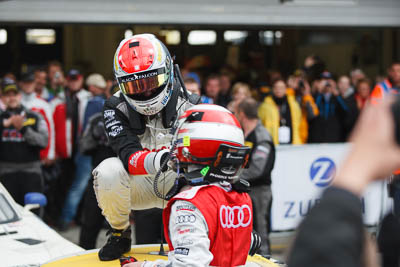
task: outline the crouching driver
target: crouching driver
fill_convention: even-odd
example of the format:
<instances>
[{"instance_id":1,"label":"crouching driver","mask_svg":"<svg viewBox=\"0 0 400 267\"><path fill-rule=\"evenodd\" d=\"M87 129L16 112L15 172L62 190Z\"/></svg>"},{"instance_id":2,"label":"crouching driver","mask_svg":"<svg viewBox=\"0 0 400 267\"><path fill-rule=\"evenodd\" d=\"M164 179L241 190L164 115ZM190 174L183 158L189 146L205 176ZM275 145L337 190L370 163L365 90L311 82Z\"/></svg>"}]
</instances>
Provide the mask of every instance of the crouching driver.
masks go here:
<instances>
[{"instance_id":1,"label":"crouching driver","mask_svg":"<svg viewBox=\"0 0 400 267\"><path fill-rule=\"evenodd\" d=\"M109 232L109 238L98 254L100 260L107 261L117 259L124 253L130 251L131 245L131 231L129 221L129 211L158 207L163 208L163 201L155 195L153 189L154 176L160 169L160 164L169 153L169 147L173 136L170 132L176 119L186 110L198 102L194 95L189 95L181 85L180 76L166 47L152 34L140 34L121 41L114 58L114 74L121 90L105 102L103 111L105 128L110 145L118 157L109 158L100 163L93 172L96 197L103 214L112 228ZM166 168L162 168L164 189L168 191L173 185L177 174Z\"/></svg>"},{"instance_id":2,"label":"crouching driver","mask_svg":"<svg viewBox=\"0 0 400 267\"><path fill-rule=\"evenodd\" d=\"M249 251L259 248L260 240L258 236L252 234L252 203L248 194L244 192L246 188L238 180L239 175L249 156L249 148L244 146L244 136L239 123L231 112L222 107L215 105L200 104L188 109L179 119L179 125L175 137L177 141L175 152L175 167L179 176L179 183L182 187L177 194L170 199L163 213L164 231L169 247L168 262L163 260L127 263L123 267L144 266L236 266L245 264Z\"/></svg>"}]
</instances>

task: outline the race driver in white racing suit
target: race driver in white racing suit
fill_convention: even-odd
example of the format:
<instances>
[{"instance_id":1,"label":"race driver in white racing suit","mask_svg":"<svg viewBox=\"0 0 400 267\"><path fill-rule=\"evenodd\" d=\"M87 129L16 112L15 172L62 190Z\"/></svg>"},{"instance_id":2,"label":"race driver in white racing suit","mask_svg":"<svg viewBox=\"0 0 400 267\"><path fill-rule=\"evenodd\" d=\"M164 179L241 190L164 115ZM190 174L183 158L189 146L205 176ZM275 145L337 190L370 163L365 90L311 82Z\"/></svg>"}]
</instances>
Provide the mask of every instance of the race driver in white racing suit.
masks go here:
<instances>
[{"instance_id":1,"label":"race driver in white racing suit","mask_svg":"<svg viewBox=\"0 0 400 267\"><path fill-rule=\"evenodd\" d=\"M134 262L123 265L125 267L139 266L143 267L158 266L238 266L245 265L248 253L259 248L261 240L258 236L252 234L252 203L250 198L238 181L241 170L248 160L250 148L244 146L244 138L242 130L234 115L224 108L216 105L201 104L193 107L186 111L180 118L176 136L177 145L174 151L175 169L178 170L181 187L181 191L170 199L163 213L164 228L165 236L169 246L168 261L160 260L153 262ZM253 242L254 237L259 239Z\"/></svg>"},{"instance_id":2,"label":"race driver in white racing suit","mask_svg":"<svg viewBox=\"0 0 400 267\"><path fill-rule=\"evenodd\" d=\"M107 242L100 250L98 255L100 260L107 261L116 259L131 249L131 231L129 221L130 210L146 209L156 207L163 208L163 200L158 198L153 191L153 184L154 176L159 169L164 158L168 155L172 137L171 130L177 118L186 110L198 102L198 98L187 93L181 85L181 80L178 67L174 67L172 59L164 44L151 34L141 34L122 40L114 55L114 73L121 90L105 102L103 111L105 128L110 145L118 157L105 159L94 170L94 188L97 200L103 214L112 228ZM158 183L163 184L164 194L170 190L176 178L176 173L164 167L162 176Z\"/></svg>"}]
</instances>

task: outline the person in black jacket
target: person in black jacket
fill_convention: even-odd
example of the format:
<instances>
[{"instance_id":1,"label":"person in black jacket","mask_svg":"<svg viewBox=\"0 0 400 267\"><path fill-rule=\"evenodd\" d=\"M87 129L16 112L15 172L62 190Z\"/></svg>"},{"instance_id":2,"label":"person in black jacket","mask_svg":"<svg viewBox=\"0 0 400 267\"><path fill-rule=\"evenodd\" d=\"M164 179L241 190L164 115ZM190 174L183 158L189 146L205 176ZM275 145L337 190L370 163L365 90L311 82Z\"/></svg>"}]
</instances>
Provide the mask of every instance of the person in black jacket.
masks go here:
<instances>
[{"instance_id":1,"label":"person in black jacket","mask_svg":"<svg viewBox=\"0 0 400 267\"><path fill-rule=\"evenodd\" d=\"M343 119L343 130L344 128L343 134L344 140L347 140L354 126L359 115L359 110L357 104L355 88L351 87L350 78L345 75L339 77L337 85L340 95L344 101L347 107L346 115Z\"/></svg>"},{"instance_id":2,"label":"person in black jacket","mask_svg":"<svg viewBox=\"0 0 400 267\"><path fill-rule=\"evenodd\" d=\"M40 158L40 150L46 147L48 142L48 132L46 123L42 116L25 108L21 104L21 94L15 82L6 78L2 85L2 100L6 107L6 110L0 114L0 181L6 188L17 203L24 205L24 197L27 192L43 192L43 185Z\"/></svg>"},{"instance_id":3,"label":"person in black jacket","mask_svg":"<svg viewBox=\"0 0 400 267\"><path fill-rule=\"evenodd\" d=\"M327 72L323 72L319 84L319 92L314 96L315 102L319 111L319 115L309 121L309 132L308 143L320 143L343 142L345 133L344 121L349 109L342 97L340 95L336 87L336 83L333 79L332 73Z\"/></svg>"},{"instance_id":4,"label":"person in black jacket","mask_svg":"<svg viewBox=\"0 0 400 267\"><path fill-rule=\"evenodd\" d=\"M328 188L324 193L319 204L311 211L301 224L289 255L288 266L293 267L313 266L324 267L356 267L367 266L369 262L365 258L365 253L376 253L376 250L367 251L362 219L362 206L360 198L369 183L387 176L400 167L400 147L395 141L393 116L390 110L391 101L386 101L376 106L367 106L361 115L353 133L351 150L336 176L332 187ZM400 256L399 245L399 233L400 223L391 234L394 241L397 235L397 243L391 243L398 252L396 256ZM397 258L397 264L390 266L398 266L399 262Z\"/></svg>"},{"instance_id":5,"label":"person in black jacket","mask_svg":"<svg viewBox=\"0 0 400 267\"><path fill-rule=\"evenodd\" d=\"M270 255L270 248L268 235L270 211L272 202L271 179L271 173L274 166L275 158L275 148L270 134L262 124L257 115L257 103L253 98L248 98L240 102L235 113L243 129L245 138L245 145L251 147L249 162L249 168L243 170L240 177L250 182L251 190L249 194L252 200L253 206L253 224L256 231L261 237L262 241L260 251L261 255Z\"/></svg>"}]
</instances>

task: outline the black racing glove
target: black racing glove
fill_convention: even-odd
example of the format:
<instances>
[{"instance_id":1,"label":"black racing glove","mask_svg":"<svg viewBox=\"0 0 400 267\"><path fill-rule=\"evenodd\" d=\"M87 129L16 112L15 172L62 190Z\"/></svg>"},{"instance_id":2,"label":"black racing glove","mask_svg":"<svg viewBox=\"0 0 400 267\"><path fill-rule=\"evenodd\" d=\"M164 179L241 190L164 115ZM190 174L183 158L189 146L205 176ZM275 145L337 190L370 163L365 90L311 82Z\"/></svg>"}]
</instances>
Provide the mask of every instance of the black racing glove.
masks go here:
<instances>
[{"instance_id":1,"label":"black racing glove","mask_svg":"<svg viewBox=\"0 0 400 267\"><path fill-rule=\"evenodd\" d=\"M248 253L251 257L252 256L257 253L261 246L261 238L256 231L253 230L251 234L251 244L250 249Z\"/></svg>"}]
</instances>

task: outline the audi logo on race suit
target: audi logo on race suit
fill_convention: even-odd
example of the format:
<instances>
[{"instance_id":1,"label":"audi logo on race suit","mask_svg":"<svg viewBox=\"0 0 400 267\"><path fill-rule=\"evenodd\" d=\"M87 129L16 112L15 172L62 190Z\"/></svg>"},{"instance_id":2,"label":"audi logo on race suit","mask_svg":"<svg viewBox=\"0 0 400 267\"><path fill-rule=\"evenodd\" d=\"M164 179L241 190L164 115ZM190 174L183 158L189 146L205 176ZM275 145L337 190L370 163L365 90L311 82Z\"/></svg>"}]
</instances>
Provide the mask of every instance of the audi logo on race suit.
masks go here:
<instances>
[{"instance_id":1,"label":"audi logo on race suit","mask_svg":"<svg viewBox=\"0 0 400 267\"><path fill-rule=\"evenodd\" d=\"M175 222L176 224L185 223L194 223L196 221L196 217L193 215L181 215L176 217Z\"/></svg>"},{"instance_id":2,"label":"audi logo on race suit","mask_svg":"<svg viewBox=\"0 0 400 267\"><path fill-rule=\"evenodd\" d=\"M245 227L249 226L252 220L252 215L250 207L245 204L241 206L233 206L233 207L222 205L220 206L219 215L220 219L220 223L223 228L234 228Z\"/></svg>"}]
</instances>

